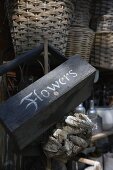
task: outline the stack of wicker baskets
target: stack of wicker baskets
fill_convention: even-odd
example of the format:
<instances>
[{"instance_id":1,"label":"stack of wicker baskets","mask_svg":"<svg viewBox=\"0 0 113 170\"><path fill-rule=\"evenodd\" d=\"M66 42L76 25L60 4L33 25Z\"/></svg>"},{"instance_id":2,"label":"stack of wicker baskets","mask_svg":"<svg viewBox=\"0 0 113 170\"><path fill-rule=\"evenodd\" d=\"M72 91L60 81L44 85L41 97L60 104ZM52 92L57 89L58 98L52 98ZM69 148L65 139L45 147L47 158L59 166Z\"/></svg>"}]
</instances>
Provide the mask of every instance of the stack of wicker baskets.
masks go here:
<instances>
[{"instance_id":1,"label":"stack of wicker baskets","mask_svg":"<svg viewBox=\"0 0 113 170\"><path fill-rule=\"evenodd\" d=\"M113 1L111 0L101 0L100 6L98 5L98 14L97 11L95 12L97 17L96 20L96 26L95 26L97 31L96 34L95 38L94 45L91 56L91 63L95 66L103 68L112 69L113 69ZM96 3L98 4L100 3Z\"/></svg>"},{"instance_id":2,"label":"stack of wicker baskets","mask_svg":"<svg viewBox=\"0 0 113 170\"><path fill-rule=\"evenodd\" d=\"M75 54L79 54L85 59L89 62L91 50L94 38L94 33L90 28L89 30L90 13L90 0L84 1L86 0L77 0L75 8L75 12L73 22L69 32L68 39L67 47L66 52L66 56L68 56L68 57Z\"/></svg>"},{"instance_id":3,"label":"stack of wicker baskets","mask_svg":"<svg viewBox=\"0 0 113 170\"><path fill-rule=\"evenodd\" d=\"M94 46L92 52L91 59L91 63L95 66L103 68L112 69L113 69L113 32L106 32L102 31L104 32L97 32L95 37Z\"/></svg>"},{"instance_id":4,"label":"stack of wicker baskets","mask_svg":"<svg viewBox=\"0 0 113 170\"><path fill-rule=\"evenodd\" d=\"M12 4L11 1L7 0L8 14L10 22L11 29L11 33L16 54L20 54L26 51L31 49L44 41L42 37L45 33L49 35L49 43L50 43L60 51L60 52L65 53L66 47L67 42L68 28L70 25L71 21L74 11L74 6L72 1L70 0L45 0L47 1L39 0L12 0L13 2Z\"/></svg>"},{"instance_id":5,"label":"stack of wicker baskets","mask_svg":"<svg viewBox=\"0 0 113 170\"><path fill-rule=\"evenodd\" d=\"M70 56L75 54L79 54L85 59L88 61L89 61L91 51L93 43L95 33L90 29L88 28L84 28L72 26L70 29L70 32L69 33L67 47L66 56Z\"/></svg>"},{"instance_id":6,"label":"stack of wicker baskets","mask_svg":"<svg viewBox=\"0 0 113 170\"><path fill-rule=\"evenodd\" d=\"M97 18L104 15L112 15L113 13L113 7L112 9L113 1L111 0L92 0L94 1L92 5L93 7L92 8L92 12L93 16Z\"/></svg>"},{"instance_id":7,"label":"stack of wicker baskets","mask_svg":"<svg viewBox=\"0 0 113 170\"><path fill-rule=\"evenodd\" d=\"M111 0L94 0L95 2L94 1L95 4L93 14L96 18L104 15L109 15L113 14L113 8L112 4L113 6L113 1Z\"/></svg>"},{"instance_id":8,"label":"stack of wicker baskets","mask_svg":"<svg viewBox=\"0 0 113 170\"><path fill-rule=\"evenodd\" d=\"M92 14L93 18L92 16L91 28L95 30L96 30L98 26L98 22L100 22L107 19L107 18L111 18L112 15L113 17L113 0L94 0L94 2L92 6Z\"/></svg>"},{"instance_id":9,"label":"stack of wicker baskets","mask_svg":"<svg viewBox=\"0 0 113 170\"><path fill-rule=\"evenodd\" d=\"M77 26L82 26L85 27L83 26L88 27L89 26L90 16L91 18L90 13L90 8L91 0L77 0L76 2L74 15L73 24Z\"/></svg>"}]
</instances>

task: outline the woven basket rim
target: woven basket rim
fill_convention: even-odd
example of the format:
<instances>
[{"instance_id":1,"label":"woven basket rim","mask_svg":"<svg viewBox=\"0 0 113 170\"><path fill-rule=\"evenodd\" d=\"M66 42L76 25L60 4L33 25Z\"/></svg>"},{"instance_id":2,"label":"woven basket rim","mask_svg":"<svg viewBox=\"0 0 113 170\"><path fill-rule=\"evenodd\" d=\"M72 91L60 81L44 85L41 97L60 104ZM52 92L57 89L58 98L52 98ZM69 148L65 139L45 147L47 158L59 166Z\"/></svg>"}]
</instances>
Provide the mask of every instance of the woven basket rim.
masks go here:
<instances>
[{"instance_id":1,"label":"woven basket rim","mask_svg":"<svg viewBox=\"0 0 113 170\"><path fill-rule=\"evenodd\" d=\"M93 30L88 27L86 27L79 25L74 25L74 24L70 26L70 29L74 29L78 30L79 28L79 31L84 30L85 30L89 31L94 32Z\"/></svg>"},{"instance_id":2,"label":"woven basket rim","mask_svg":"<svg viewBox=\"0 0 113 170\"><path fill-rule=\"evenodd\" d=\"M113 19L113 15L109 14L105 14L107 15L103 15L98 18L103 18L112 17Z\"/></svg>"},{"instance_id":3,"label":"woven basket rim","mask_svg":"<svg viewBox=\"0 0 113 170\"><path fill-rule=\"evenodd\" d=\"M96 34L104 34L102 33L107 34L113 34L113 31L97 31Z\"/></svg>"},{"instance_id":4,"label":"woven basket rim","mask_svg":"<svg viewBox=\"0 0 113 170\"><path fill-rule=\"evenodd\" d=\"M97 20L100 21L98 20L110 19L110 18L113 19L113 15L108 15L110 14L106 15L103 15L98 17Z\"/></svg>"}]
</instances>

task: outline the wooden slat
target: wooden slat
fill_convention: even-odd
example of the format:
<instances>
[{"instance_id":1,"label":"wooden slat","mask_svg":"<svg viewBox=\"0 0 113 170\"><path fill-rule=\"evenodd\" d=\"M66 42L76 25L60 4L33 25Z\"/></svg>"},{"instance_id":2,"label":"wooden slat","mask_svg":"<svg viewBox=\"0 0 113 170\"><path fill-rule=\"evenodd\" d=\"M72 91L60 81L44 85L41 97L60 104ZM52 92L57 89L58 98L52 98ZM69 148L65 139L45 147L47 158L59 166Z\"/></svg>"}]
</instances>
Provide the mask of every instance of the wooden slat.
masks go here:
<instances>
[{"instance_id":1,"label":"wooden slat","mask_svg":"<svg viewBox=\"0 0 113 170\"><path fill-rule=\"evenodd\" d=\"M93 142L106 137L113 134L113 130L109 131L107 131L97 134L93 136L92 137L91 141Z\"/></svg>"},{"instance_id":2,"label":"wooden slat","mask_svg":"<svg viewBox=\"0 0 113 170\"><path fill-rule=\"evenodd\" d=\"M88 159L84 158L80 158L79 161L81 163L82 163L93 166L97 165L96 169L94 170L99 170L101 166L100 163L100 162Z\"/></svg>"}]
</instances>

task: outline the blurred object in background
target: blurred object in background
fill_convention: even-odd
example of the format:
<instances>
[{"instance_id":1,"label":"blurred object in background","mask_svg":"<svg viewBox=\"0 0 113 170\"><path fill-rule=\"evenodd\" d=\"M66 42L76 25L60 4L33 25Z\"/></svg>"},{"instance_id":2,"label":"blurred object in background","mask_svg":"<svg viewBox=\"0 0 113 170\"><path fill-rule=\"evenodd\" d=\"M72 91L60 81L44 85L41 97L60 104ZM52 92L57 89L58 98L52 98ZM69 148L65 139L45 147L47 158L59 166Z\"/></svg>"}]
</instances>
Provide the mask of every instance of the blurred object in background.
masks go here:
<instances>
[{"instance_id":1,"label":"blurred object in background","mask_svg":"<svg viewBox=\"0 0 113 170\"><path fill-rule=\"evenodd\" d=\"M8 22L5 11L4 4L4 2L6 1L2 0L0 2L0 65L3 64L4 61L8 61L14 58L14 52L11 38ZM3 167L5 162L5 158L7 154L6 151L7 153L6 146L6 134L4 129L0 123L0 170L2 170ZM7 93L6 80L6 75L5 75L1 77L0 78L0 103L7 99L8 95Z\"/></svg>"},{"instance_id":2,"label":"blurred object in background","mask_svg":"<svg viewBox=\"0 0 113 170\"><path fill-rule=\"evenodd\" d=\"M98 114L97 116L97 112L94 105L94 100L90 100L90 107L87 113L88 115L88 116L94 124L93 128L92 129L92 134L94 135L98 133L102 132L102 119Z\"/></svg>"},{"instance_id":3,"label":"blurred object in background","mask_svg":"<svg viewBox=\"0 0 113 170\"><path fill-rule=\"evenodd\" d=\"M6 14L6 12L4 6L4 2L6 1L2 0L0 2L0 63L1 65L3 61L5 61L10 60L14 58L14 52L13 48L12 41L11 37L10 32L8 21Z\"/></svg>"},{"instance_id":4,"label":"blurred object in background","mask_svg":"<svg viewBox=\"0 0 113 170\"><path fill-rule=\"evenodd\" d=\"M80 104L80 105L76 107L74 111L77 113L84 113L85 114L86 113L85 106L84 108L83 103Z\"/></svg>"},{"instance_id":5,"label":"blurred object in background","mask_svg":"<svg viewBox=\"0 0 113 170\"><path fill-rule=\"evenodd\" d=\"M112 105L113 88L113 79L111 78L113 75L112 71L104 70L105 69L100 69L99 81L95 84L94 85L94 96L96 103L95 101L95 106L105 106L107 107Z\"/></svg>"}]
</instances>

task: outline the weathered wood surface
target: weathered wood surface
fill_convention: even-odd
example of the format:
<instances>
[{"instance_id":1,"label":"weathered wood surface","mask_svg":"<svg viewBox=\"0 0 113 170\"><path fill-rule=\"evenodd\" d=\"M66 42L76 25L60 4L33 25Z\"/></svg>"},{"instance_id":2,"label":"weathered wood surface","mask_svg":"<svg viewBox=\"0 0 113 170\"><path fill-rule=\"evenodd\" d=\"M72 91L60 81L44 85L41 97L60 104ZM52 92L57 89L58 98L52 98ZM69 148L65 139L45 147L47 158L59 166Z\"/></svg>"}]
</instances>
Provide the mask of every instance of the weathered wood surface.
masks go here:
<instances>
[{"instance_id":1,"label":"weathered wood surface","mask_svg":"<svg viewBox=\"0 0 113 170\"><path fill-rule=\"evenodd\" d=\"M44 76L40 79L29 86L14 96L7 100L4 104L0 105L0 121L8 131L13 137L19 149L22 149L39 137L39 136L56 123L63 118L63 116L70 112L72 110L79 104L85 100L90 96L92 88L95 73L95 69L89 64L78 56L76 56L71 58L59 66L55 69Z\"/></svg>"}]
</instances>

